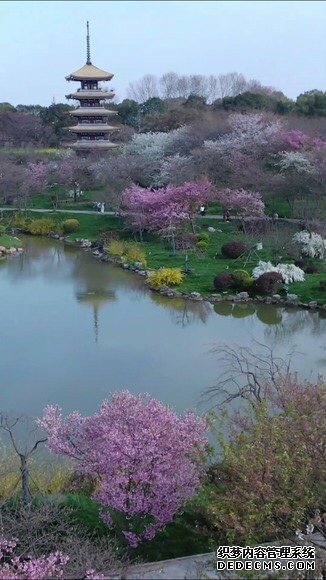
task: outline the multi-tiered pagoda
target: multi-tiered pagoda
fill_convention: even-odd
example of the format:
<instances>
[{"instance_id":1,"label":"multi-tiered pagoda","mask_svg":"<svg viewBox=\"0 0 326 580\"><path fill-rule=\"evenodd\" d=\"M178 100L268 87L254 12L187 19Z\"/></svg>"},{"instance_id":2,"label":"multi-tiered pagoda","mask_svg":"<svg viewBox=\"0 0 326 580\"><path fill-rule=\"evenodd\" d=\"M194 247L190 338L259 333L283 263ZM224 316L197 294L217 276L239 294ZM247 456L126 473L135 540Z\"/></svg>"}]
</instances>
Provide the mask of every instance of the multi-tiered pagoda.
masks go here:
<instances>
[{"instance_id":1,"label":"multi-tiered pagoda","mask_svg":"<svg viewBox=\"0 0 326 580\"><path fill-rule=\"evenodd\" d=\"M81 81L81 87L77 91L65 96L69 99L74 99L79 101L79 106L70 113L76 123L73 127L69 127L69 131L76 135L76 141L67 145L78 151L105 150L117 147L117 145L109 141L109 133L118 130L108 124L108 118L117 113L104 107L105 100L114 98L114 92L102 89L98 86L100 81L108 81L113 78L113 74L102 70L95 66L91 63L90 52L89 24L87 21L87 60L85 66L65 77L69 81Z\"/></svg>"}]
</instances>

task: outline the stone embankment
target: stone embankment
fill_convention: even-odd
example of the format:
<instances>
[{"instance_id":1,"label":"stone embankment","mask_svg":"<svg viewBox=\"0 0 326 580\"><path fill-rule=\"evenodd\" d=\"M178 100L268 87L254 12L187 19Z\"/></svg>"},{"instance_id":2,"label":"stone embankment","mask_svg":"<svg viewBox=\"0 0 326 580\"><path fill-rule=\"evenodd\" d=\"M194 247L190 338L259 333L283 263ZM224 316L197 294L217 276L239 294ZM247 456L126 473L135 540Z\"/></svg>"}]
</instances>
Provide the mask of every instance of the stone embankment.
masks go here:
<instances>
[{"instance_id":1,"label":"stone embankment","mask_svg":"<svg viewBox=\"0 0 326 580\"><path fill-rule=\"evenodd\" d=\"M23 248L17 248L13 247L7 248L3 246L0 246L0 257L2 257L8 255L12 255L23 252Z\"/></svg>"},{"instance_id":2,"label":"stone embankment","mask_svg":"<svg viewBox=\"0 0 326 580\"><path fill-rule=\"evenodd\" d=\"M250 303L261 303L294 307L298 307L306 309L322 310L326 310L326 305L321 305L316 301L311 301L307 303L301 302L299 296L288 293L285 297L279 294L275 294L271 296L257 296L253 298L246 292L240 292L233 295L214 293L208 296L204 296L198 292L184 292L176 290L164 285L158 291L151 288L151 290L169 298L182 298L194 301L207 301L213 304L217 302ZM147 278L151 271L144 268L142 264L138 262L131 264L123 262L116 258L111 257L105 254L100 247L86 239L81 238L76 240L77 246L82 248L87 251L91 251L94 257L104 262L114 264L123 269L131 271L140 276ZM56 234L50 236L55 239L59 239L68 243L73 243Z\"/></svg>"}]
</instances>

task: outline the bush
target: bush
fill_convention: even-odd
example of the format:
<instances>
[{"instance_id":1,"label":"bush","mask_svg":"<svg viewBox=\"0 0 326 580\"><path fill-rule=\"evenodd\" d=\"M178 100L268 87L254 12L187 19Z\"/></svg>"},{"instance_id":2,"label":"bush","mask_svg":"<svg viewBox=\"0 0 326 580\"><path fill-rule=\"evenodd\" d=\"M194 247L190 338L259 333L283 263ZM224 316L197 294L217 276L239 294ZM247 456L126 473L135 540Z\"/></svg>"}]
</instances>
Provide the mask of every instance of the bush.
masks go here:
<instances>
[{"instance_id":1,"label":"bush","mask_svg":"<svg viewBox=\"0 0 326 580\"><path fill-rule=\"evenodd\" d=\"M124 242L120 240L111 240L107 245L105 249L107 253L115 257L122 257L125 251L125 246L126 246L125 242Z\"/></svg>"},{"instance_id":2,"label":"bush","mask_svg":"<svg viewBox=\"0 0 326 580\"><path fill-rule=\"evenodd\" d=\"M319 283L319 290L324 291L326 291L326 280L321 280Z\"/></svg>"},{"instance_id":3,"label":"bush","mask_svg":"<svg viewBox=\"0 0 326 580\"><path fill-rule=\"evenodd\" d=\"M76 219L68 219L64 221L63 220L62 226L64 234L65 233L72 233L78 230L78 229L80 225L79 221Z\"/></svg>"},{"instance_id":4,"label":"bush","mask_svg":"<svg viewBox=\"0 0 326 580\"><path fill-rule=\"evenodd\" d=\"M305 268L307 267L307 261L303 259L299 259L294 262L295 266L296 266L304 270L305 272Z\"/></svg>"},{"instance_id":5,"label":"bush","mask_svg":"<svg viewBox=\"0 0 326 580\"><path fill-rule=\"evenodd\" d=\"M226 290L232 287L233 285L233 280L232 275L228 272L221 272L214 277L214 287L215 289L220 291L222 290Z\"/></svg>"},{"instance_id":6,"label":"bush","mask_svg":"<svg viewBox=\"0 0 326 580\"><path fill-rule=\"evenodd\" d=\"M0 225L0 235L3 235L6 231L6 227L4 225Z\"/></svg>"},{"instance_id":7,"label":"bush","mask_svg":"<svg viewBox=\"0 0 326 580\"><path fill-rule=\"evenodd\" d=\"M113 230L108 230L99 234L98 239L103 245L107 245L111 240L117 240L119 239L119 235L117 231Z\"/></svg>"},{"instance_id":8,"label":"bush","mask_svg":"<svg viewBox=\"0 0 326 580\"><path fill-rule=\"evenodd\" d=\"M208 250L208 243L206 241L202 240L201 240L197 242L196 246L200 251L204 252Z\"/></svg>"},{"instance_id":9,"label":"bush","mask_svg":"<svg viewBox=\"0 0 326 580\"><path fill-rule=\"evenodd\" d=\"M33 220L28 224L27 225L27 230L30 234L35 235L47 235L52 231L55 226L55 222L53 220L45 218Z\"/></svg>"},{"instance_id":10,"label":"bush","mask_svg":"<svg viewBox=\"0 0 326 580\"><path fill-rule=\"evenodd\" d=\"M198 236L196 234L189 232L185 232L187 233L182 234L176 238L176 245L177 249L192 249L195 247L198 240Z\"/></svg>"},{"instance_id":11,"label":"bush","mask_svg":"<svg viewBox=\"0 0 326 580\"><path fill-rule=\"evenodd\" d=\"M10 223L12 227L18 228L24 231L28 231L28 227L32 220L31 218L26 218L20 214L15 214L12 219Z\"/></svg>"},{"instance_id":12,"label":"bush","mask_svg":"<svg viewBox=\"0 0 326 580\"><path fill-rule=\"evenodd\" d=\"M319 273L320 271L320 270L317 265L312 264L309 264L304 268L304 272L310 274Z\"/></svg>"},{"instance_id":13,"label":"bush","mask_svg":"<svg viewBox=\"0 0 326 580\"><path fill-rule=\"evenodd\" d=\"M157 289L161 288L164 284L170 286L179 284L183 281L184 277L183 273L182 273L180 268L162 268L155 271L150 274L148 279L148 283L152 288Z\"/></svg>"},{"instance_id":14,"label":"bush","mask_svg":"<svg viewBox=\"0 0 326 580\"><path fill-rule=\"evenodd\" d=\"M205 232L199 232L197 238L198 236L198 241L204 241L208 244L210 240L209 234Z\"/></svg>"},{"instance_id":15,"label":"bush","mask_svg":"<svg viewBox=\"0 0 326 580\"><path fill-rule=\"evenodd\" d=\"M264 294L268 295L276 293L279 287L283 283L283 279L282 275L276 272L267 272L263 274L255 281L254 286L255 292L258 294Z\"/></svg>"},{"instance_id":16,"label":"bush","mask_svg":"<svg viewBox=\"0 0 326 580\"><path fill-rule=\"evenodd\" d=\"M248 248L246 244L243 242L235 241L231 241L226 243L222 246L221 251L222 255L228 258L234 259L238 258L244 254Z\"/></svg>"},{"instance_id":17,"label":"bush","mask_svg":"<svg viewBox=\"0 0 326 580\"><path fill-rule=\"evenodd\" d=\"M124 246L124 253L123 255L127 262L130 263L138 262L142 264L144 266L146 266L146 254L144 250L140 245L135 243L133 244L127 244L127 242Z\"/></svg>"},{"instance_id":18,"label":"bush","mask_svg":"<svg viewBox=\"0 0 326 580\"><path fill-rule=\"evenodd\" d=\"M233 280L233 284L236 289L241 290L245 290L253 285L254 280L247 271L243 270L236 270L231 273L231 275Z\"/></svg>"},{"instance_id":19,"label":"bush","mask_svg":"<svg viewBox=\"0 0 326 580\"><path fill-rule=\"evenodd\" d=\"M206 506L213 535L222 544L222 538L227 537L229 544L244 544L266 542L276 537L288 537L305 523L307 515L321 508L324 512L326 465L320 443L325 441L326 433L325 427L326 397L325 383L320 378L316 385L305 382L300 383L295 375L280 375L276 374L266 378L264 402L259 403L252 397L248 399L252 405L243 412L231 414L228 432L231 436L224 435L227 426L224 414L222 439L223 463L211 469L211 497L207 497ZM256 360L256 369L251 364L249 368L257 377L257 369L262 370L261 362Z\"/></svg>"}]
</instances>

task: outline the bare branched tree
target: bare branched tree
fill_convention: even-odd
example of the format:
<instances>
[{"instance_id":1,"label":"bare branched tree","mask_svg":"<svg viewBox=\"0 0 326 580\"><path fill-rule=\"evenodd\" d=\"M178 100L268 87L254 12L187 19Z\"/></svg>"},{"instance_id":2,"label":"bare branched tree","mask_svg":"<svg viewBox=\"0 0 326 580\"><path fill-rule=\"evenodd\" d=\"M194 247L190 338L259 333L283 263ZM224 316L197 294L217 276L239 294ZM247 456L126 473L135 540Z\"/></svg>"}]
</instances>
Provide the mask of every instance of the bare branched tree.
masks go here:
<instances>
[{"instance_id":1,"label":"bare branched tree","mask_svg":"<svg viewBox=\"0 0 326 580\"><path fill-rule=\"evenodd\" d=\"M46 442L47 438L35 438L34 442L28 447L22 448L19 443L16 431L23 421L23 417L11 418L1 412L0 417L0 428L7 436L13 450L19 459L20 463L20 478L19 476L15 487L18 487L19 481L21 484L22 502L23 506L26 511L30 510L31 501L30 482L29 463L33 455L36 451L39 445ZM35 427L29 432L32 436L37 432Z\"/></svg>"},{"instance_id":2,"label":"bare branched tree","mask_svg":"<svg viewBox=\"0 0 326 580\"><path fill-rule=\"evenodd\" d=\"M265 398L267 393L272 387L277 392L282 381L291 374L291 361L294 353L290 351L287 361L280 357L276 356L272 348L253 339L253 343L255 350L249 347L222 345L213 349L212 352L217 353L223 371L216 385L211 387L202 394L205 401L214 401L214 407L222 407L236 399L244 399L253 406L262 402Z\"/></svg>"}]
</instances>

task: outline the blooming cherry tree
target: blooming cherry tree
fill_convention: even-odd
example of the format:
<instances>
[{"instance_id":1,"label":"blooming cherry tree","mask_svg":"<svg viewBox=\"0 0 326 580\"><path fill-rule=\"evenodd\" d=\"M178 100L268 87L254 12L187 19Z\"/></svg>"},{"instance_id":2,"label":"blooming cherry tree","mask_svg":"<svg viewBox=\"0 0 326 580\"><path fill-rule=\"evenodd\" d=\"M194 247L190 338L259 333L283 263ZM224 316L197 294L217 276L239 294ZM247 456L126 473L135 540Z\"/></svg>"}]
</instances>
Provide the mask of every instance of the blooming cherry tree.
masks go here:
<instances>
[{"instance_id":1,"label":"blooming cherry tree","mask_svg":"<svg viewBox=\"0 0 326 580\"><path fill-rule=\"evenodd\" d=\"M183 503L193 495L200 481L203 465L200 457L206 443L205 434L206 426L204 421L192 413L187 413L180 417L171 409L147 395L133 395L128 390L114 394L102 403L99 412L85 418L75 411L63 419L59 407L46 406L43 419L37 422L48 434L50 451L74 458L78 472L98 477L98 487L93 496L103 507L101 517L110 525L117 525L117 516L124 516L123 534L132 547L145 539L152 539L158 530L170 522Z\"/></svg>"},{"instance_id":2,"label":"blooming cherry tree","mask_svg":"<svg viewBox=\"0 0 326 580\"><path fill-rule=\"evenodd\" d=\"M204 147L212 150L219 154L229 156L233 154L237 151L246 150L259 150L266 145L270 145L279 138L280 132L282 125L278 119L271 120L262 114L234 114L229 116L229 123L232 129L230 133L222 136L216 140L208 140L204 142Z\"/></svg>"},{"instance_id":3,"label":"blooming cherry tree","mask_svg":"<svg viewBox=\"0 0 326 580\"><path fill-rule=\"evenodd\" d=\"M122 205L124 208L124 214L130 227L141 234L145 229L150 231L159 232L168 230L175 231L188 224L193 224L193 220L200 204L205 202L212 197L213 188L210 182L206 180L186 183L178 186L170 185L155 190L151 188L142 188L135 185L125 190L122 196Z\"/></svg>"},{"instance_id":4,"label":"blooming cherry tree","mask_svg":"<svg viewBox=\"0 0 326 580\"><path fill-rule=\"evenodd\" d=\"M222 206L232 209L242 216L252 216L263 217L265 206L259 193L250 192L243 189L235 190L227 189L217 191L215 198Z\"/></svg>"}]
</instances>

